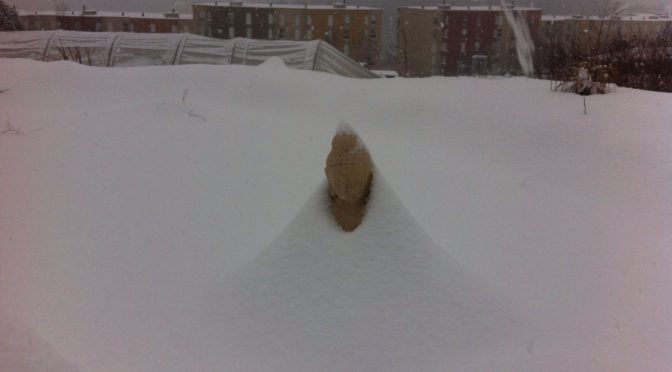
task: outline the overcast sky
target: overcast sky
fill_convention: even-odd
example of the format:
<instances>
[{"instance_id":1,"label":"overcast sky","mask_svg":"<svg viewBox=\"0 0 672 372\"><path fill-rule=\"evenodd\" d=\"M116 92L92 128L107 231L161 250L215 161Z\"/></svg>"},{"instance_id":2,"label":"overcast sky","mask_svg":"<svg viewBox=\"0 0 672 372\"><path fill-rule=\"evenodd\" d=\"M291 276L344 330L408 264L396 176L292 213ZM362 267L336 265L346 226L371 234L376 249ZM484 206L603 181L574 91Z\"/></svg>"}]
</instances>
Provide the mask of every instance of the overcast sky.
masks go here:
<instances>
[{"instance_id":1,"label":"overcast sky","mask_svg":"<svg viewBox=\"0 0 672 372\"><path fill-rule=\"evenodd\" d=\"M206 1L177 0L49 0L3 0L7 3L15 5L19 8L26 10L51 10L55 8L55 4L61 2L67 3L70 9L79 9L84 5L91 9L119 11L139 11L158 12L169 11L173 8L180 12L191 13L191 3L208 2ZM517 0L516 4L527 6L531 3L535 6L543 8L546 14L561 14L580 13L582 8L585 13L590 13L595 6L591 5L596 1L600 2L617 0ZM405 4L414 5L422 4L431 6L442 1L440 0L348 0L348 4L356 4L369 5L394 10L397 6ZM669 0L621 0L621 3L627 4L633 11L646 11L663 10L667 4L668 11L672 11ZM500 0L470 0L472 5L486 4L498 4ZM274 0L275 3L303 3L305 0ZM448 0L448 4L464 4L469 0ZM309 4L330 3L334 1L307 0ZM249 2L267 3L267 0L246 1Z\"/></svg>"}]
</instances>

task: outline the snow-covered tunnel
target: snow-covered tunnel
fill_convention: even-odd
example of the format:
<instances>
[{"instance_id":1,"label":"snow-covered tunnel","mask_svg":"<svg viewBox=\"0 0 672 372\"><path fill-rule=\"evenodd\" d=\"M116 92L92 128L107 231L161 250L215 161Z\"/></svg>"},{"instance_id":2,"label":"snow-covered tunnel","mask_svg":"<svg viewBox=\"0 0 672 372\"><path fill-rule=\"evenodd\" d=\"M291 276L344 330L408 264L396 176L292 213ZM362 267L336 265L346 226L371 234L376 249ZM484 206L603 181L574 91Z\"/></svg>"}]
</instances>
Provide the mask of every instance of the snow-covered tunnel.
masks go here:
<instances>
[{"instance_id":1,"label":"snow-covered tunnel","mask_svg":"<svg viewBox=\"0 0 672 372\"><path fill-rule=\"evenodd\" d=\"M81 60L82 63L94 66L120 67L127 66L198 64L228 64L257 65L274 56L282 58L289 68L320 71L356 78L375 78L379 76L365 68L322 40L304 41L269 40L257 40L242 38L226 40L185 33L177 34L88 32L56 30L57 31L26 31L0 32L0 58L28 58L47 61L64 59L64 55L69 59Z\"/></svg>"}]
</instances>

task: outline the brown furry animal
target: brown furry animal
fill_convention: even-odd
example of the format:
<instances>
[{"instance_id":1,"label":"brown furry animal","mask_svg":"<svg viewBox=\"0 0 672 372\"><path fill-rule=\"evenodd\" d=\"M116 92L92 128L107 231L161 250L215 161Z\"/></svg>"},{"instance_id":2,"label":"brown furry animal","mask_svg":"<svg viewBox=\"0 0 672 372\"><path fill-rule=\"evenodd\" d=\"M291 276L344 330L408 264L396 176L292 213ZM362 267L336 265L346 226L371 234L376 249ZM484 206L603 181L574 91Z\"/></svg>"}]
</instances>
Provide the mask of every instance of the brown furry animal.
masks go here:
<instances>
[{"instance_id":1,"label":"brown furry animal","mask_svg":"<svg viewBox=\"0 0 672 372\"><path fill-rule=\"evenodd\" d=\"M325 171L329 184L329 191L332 202L331 209L336 220L343 230L350 232L356 229L361 223L364 217L366 204L370 191L373 174L373 164L369 153L355 132L351 130L340 131L332 138L332 148L327 158Z\"/></svg>"}]
</instances>

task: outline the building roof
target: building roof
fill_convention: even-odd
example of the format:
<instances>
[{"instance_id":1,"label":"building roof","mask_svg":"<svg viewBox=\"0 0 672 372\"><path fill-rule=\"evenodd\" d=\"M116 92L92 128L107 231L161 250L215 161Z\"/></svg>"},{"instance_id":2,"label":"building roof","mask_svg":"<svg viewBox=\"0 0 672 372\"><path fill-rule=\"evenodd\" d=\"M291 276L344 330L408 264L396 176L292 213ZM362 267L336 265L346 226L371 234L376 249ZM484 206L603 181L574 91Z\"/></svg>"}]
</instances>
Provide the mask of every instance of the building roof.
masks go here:
<instances>
[{"instance_id":1,"label":"building roof","mask_svg":"<svg viewBox=\"0 0 672 372\"><path fill-rule=\"evenodd\" d=\"M353 11L360 10L383 10L380 8L369 7L340 3L335 3L331 5L293 4L286 4L270 2L268 3L255 3L223 2L216 1L218 2L197 3L193 5L219 7L232 7L255 8L266 8L289 9L299 9L322 10L349 10Z\"/></svg>"},{"instance_id":2,"label":"building roof","mask_svg":"<svg viewBox=\"0 0 672 372\"><path fill-rule=\"evenodd\" d=\"M638 14L625 14L603 18L598 16L578 15L542 15L542 21L548 22L572 20L576 21L583 20L592 20L596 21L607 20L632 21L643 21L666 22L671 22L672 18L666 14L651 14L642 13Z\"/></svg>"},{"instance_id":3,"label":"building roof","mask_svg":"<svg viewBox=\"0 0 672 372\"><path fill-rule=\"evenodd\" d=\"M132 12L122 12L86 10L86 14L81 11L83 10L69 10L59 16L68 17L86 17L95 18L99 17L112 18L129 18L152 19L168 19L191 20L193 19L192 14L170 13L172 12L162 13ZM53 10L32 10L34 11L19 10L18 12L19 16L31 16L35 15L42 16L58 16L57 12Z\"/></svg>"},{"instance_id":4,"label":"building roof","mask_svg":"<svg viewBox=\"0 0 672 372\"><path fill-rule=\"evenodd\" d=\"M447 6L404 6L398 8L418 9L434 11L440 10L445 11L496 11L498 12L504 9L500 6L495 5L489 6ZM516 11L542 11L542 8L528 7L524 7L517 6L513 7L508 7L508 9Z\"/></svg>"}]
</instances>

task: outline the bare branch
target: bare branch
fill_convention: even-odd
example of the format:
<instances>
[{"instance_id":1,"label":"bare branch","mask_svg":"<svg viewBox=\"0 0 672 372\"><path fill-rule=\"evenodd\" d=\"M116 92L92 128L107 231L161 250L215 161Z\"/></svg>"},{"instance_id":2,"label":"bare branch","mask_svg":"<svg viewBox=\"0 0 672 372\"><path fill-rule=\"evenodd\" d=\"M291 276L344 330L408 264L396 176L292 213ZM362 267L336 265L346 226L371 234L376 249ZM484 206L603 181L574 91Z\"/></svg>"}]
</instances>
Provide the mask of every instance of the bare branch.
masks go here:
<instances>
[{"instance_id":1,"label":"bare branch","mask_svg":"<svg viewBox=\"0 0 672 372\"><path fill-rule=\"evenodd\" d=\"M195 117L200 118L203 122L207 122L207 119L201 115L196 113L192 110L188 112L188 115L191 117Z\"/></svg>"}]
</instances>

